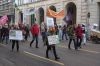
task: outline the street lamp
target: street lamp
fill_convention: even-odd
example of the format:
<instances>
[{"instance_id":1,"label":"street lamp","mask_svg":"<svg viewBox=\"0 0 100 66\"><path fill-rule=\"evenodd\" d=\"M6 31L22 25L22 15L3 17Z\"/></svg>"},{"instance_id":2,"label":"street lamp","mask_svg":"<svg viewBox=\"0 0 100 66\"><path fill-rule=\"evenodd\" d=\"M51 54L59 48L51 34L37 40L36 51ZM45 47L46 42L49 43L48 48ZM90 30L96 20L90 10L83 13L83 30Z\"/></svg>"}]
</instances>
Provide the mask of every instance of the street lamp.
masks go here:
<instances>
[{"instance_id":1,"label":"street lamp","mask_svg":"<svg viewBox=\"0 0 100 66\"><path fill-rule=\"evenodd\" d=\"M90 22L89 24L90 21L89 20L91 16L90 10L90 0L85 0L87 3L87 22L86 20L87 31L88 37L87 37L89 40L90 36ZM92 3L94 1L92 0L91 0Z\"/></svg>"}]
</instances>

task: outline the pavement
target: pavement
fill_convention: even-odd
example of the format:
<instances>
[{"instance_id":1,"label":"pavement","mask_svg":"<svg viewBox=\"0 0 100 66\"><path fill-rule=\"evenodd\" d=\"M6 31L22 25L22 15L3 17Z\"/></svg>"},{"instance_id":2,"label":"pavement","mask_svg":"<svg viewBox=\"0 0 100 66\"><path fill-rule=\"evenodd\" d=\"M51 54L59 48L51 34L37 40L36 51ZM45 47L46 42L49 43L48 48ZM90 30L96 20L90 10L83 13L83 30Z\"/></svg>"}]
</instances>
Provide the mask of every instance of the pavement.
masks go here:
<instances>
[{"instance_id":1,"label":"pavement","mask_svg":"<svg viewBox=\"0 0 100 66\"><path fill-rule=\"evenodd\" d=\"M16 48L15 46L13 53L11 50L11 43L7 44L3 43L0 43L0 66L100 66L100 44L93 44L92 42L88 42L86 45L82 45L82 48L78 50L79 51L74 50L73 43L71 46L72 49L70 50L66 47L68 47L67 44L68 46L68 41L64 40L57 45L56 46L57 53L60 58L60 60L59 61L55 61L53 54L53 52L51 51L49 52L50 58L50 59L45 58L46 46L44 46L42 41L40 37L39 40L39 48L35 48L35 42L34 42L31 48L29 45L30 41L32 39L30 39L27 41L22 42L21 40L20 45L20 51L18 52L17 53Z\"/></svg>"}]
</instances>

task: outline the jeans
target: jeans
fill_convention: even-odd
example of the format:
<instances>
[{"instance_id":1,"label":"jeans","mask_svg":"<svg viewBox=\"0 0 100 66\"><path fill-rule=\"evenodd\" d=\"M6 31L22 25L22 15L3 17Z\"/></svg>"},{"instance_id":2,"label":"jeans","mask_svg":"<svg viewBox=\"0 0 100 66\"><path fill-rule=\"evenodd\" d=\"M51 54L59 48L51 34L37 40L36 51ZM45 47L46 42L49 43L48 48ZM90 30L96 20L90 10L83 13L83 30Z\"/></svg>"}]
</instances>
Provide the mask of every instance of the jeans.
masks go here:
<instances>
[{"instance_id":1,"label":"jeans","mask_svg":"<svg viewBox=\"0 0 100 66\"><path fill-rule=\"evenodd\" d=\"M81 47L82 39L82 37L78 37L77 35L77 46L80 47Z\"/></svg>"},{"instance_id":2,"label":"jeans","mask_svg":"<svg viewBox=\"0 0 100 66\"><path fill-rule=\"evenodd\" d=\"M72 39L73 38L69 38L69 41L68 48L71 49L70 46L73 39L75 49L77 49L77 46L74 38Z\"/></svg>"},{"instance_id":3,"label":"jeans","mask_svg":"<svg viewBox=\"0 0 100 66\"><path fill-rule=\"evenodd\" d=\"M2 38L2 43L5 39L6 43L7 44L8 44L9 36L8 35L4 35Z\"/></svg>"},{"instance_id":4,"label":"jeans","mask_svg":"<svg viewBox=\"0 0 100 66\"><path fill-rule=\"evenodd\" d=\"M64 33L62 35L62 41L65 35L65 39L68 40L67 35L68 34Z\"/></svg>"},{"instance_id":5,"label":"jeans","mask_svg":"<svg viewBox=\"0 0 100 66\"><path fill-rule=\"evenodd\" d=\"M36 48L38 48L38 34L35 34L33 37L32 42L31 40L30 47L31 47L33 42L34 42L35 39L36 41Z\"/></svg>"}]
</instances>

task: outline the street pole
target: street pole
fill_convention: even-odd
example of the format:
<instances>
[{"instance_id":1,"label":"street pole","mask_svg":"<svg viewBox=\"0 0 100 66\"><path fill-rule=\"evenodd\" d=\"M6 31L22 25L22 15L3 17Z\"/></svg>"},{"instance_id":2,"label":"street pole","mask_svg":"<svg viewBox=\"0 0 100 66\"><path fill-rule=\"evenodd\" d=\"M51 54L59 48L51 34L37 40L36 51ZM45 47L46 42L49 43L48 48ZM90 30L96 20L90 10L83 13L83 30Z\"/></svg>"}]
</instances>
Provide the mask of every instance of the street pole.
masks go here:
<instances>
[{"instance_id":1,"label":"street pole","mask_svg":"<svg viewBox=\"0 0 100 66\"><path fill-rule=\"evenodd\" d=\"M89 0L87 0L87 19L86 23L87 33L87 38L89 41L90 37L90 22L89 24L90 15L89 4Z\"/></svg>"}]
</instances>

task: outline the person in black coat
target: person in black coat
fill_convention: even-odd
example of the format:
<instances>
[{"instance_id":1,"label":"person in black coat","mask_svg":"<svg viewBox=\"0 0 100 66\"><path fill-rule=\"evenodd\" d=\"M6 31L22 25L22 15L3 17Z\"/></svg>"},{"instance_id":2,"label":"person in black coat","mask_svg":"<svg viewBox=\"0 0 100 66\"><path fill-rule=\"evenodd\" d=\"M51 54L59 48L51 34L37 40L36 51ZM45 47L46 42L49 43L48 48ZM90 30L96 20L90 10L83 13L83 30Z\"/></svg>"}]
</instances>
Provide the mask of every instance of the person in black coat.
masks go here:
<instances>
[{"instance_id":1,"label":"person in black coat","mask_svg":"<svg viewBox=\"0 0 100 66\"><path fill-rule=\"evenodd\" d=\"M55 57L55 61L56 60L60 59L57 54L56 52L56 48L55 45L49 45L47 35L48 37L47 30L46 33L45 40L47 48L46 51L46 58L49 58L49 55L48 54L51 49L52 49Z\"/></svg>"},{"instance_id":2,"label":"person in black coat","mask_svg":"<svg viewBox=\"0 0 100 66\"><path fill-rule=\"evenodd\" d=\"M5 24L4 29L2 30L4 30L2 42L5 40L6 42L6 44L8 44L9 36L9 29L8 24Z\"/></svg>"},{"instance_id":3,"label":"person in black coat","mask_svg":"<svg viewBox=\"0 0 100 66\"><path fill-rule=\"evenodd\" d=\"M12 40L12 52L16 43L17 53L19 50L19 41L17 40ZM12 27L12 30L19 30L18 26L14 25L16 26Z\"/></svg>"},{"instance_id":4,"label":"person in black coat","mask_svg":"<svg viewBox=\"0 0 100 66\"><path fill-rule=\"evenodd\" d=\"M29 30L27 26L26 25L24 29L25 31L25 39L26 41L29 35Z\"/></svg>"}]
</instances>

